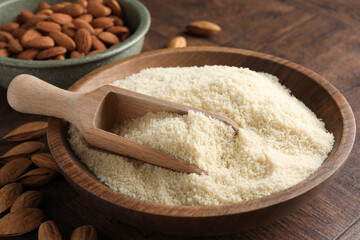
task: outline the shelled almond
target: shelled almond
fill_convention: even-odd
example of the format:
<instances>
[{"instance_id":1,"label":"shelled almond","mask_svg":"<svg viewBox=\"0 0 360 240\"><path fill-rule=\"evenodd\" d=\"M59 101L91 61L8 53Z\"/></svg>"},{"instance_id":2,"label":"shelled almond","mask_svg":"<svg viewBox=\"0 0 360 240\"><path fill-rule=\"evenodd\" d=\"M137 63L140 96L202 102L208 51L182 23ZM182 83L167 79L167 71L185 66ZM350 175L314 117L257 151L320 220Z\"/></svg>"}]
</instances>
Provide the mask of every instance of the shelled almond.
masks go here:
<instances>
[{"instance_id":1,"label":"shelled almond","mask_svg":"<svg viewBox=\"0 0 360 240\"><path fill-rule=\"evenodd\" d=\"M131 35L129 29L124 25L122 8L116 0L107 0L101 1L89 0L78 0L73 3L69 2L64 2L51 6L44 2L40 2L35 13L25 9L20 12L13 22L3 24L0 28L0 56L16 58L26 60L61 60L94 54L103 51L124 41ZM95 36L97 43L91 43ZM79 29L86 29L86 32Z\"/></svg>"}]
</instances>

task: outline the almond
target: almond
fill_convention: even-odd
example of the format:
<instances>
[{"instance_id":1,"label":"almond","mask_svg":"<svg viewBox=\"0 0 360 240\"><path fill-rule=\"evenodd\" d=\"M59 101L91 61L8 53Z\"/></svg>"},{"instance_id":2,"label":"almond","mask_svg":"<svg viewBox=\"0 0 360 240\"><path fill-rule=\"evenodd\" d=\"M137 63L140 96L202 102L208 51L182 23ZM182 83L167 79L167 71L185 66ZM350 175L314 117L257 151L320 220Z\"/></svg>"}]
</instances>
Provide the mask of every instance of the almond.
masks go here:
<instances>
[{"instance_id":1,"label":"almond","mask_svg":"<svg viewBox=\"0 0 360 240\"><path fill-rule=\"evenodd\" d=\"M66 48L59 46L55 46L57 47L54 47L43 50L39 53L36 56L37 59L42 60L52 58L62 54L65 54L67 50L66 49Z\"/></svg>"},{"instance_id":2,"label":"almond","mask_svg":"<svg viewBox=\"0 0 360 240\"><path fill-rule=\"evenodd\" d=\"M29 29L34 26L39 22L48 18L48 17L49 16L41 14L43 15L36 15L31 18L27 21L25 21L27 22L20 27L22 28Z\"/></svg>"},{"instance_id":3,"label":"almond","mask_svg":"<svg viewBox=\"0 0 360 240\"><path fill-rule=\"evenodd\" d=\"M8 45L6 42L0 41L0 48L6 48Z\"/></svg>"},{"instance_id":4,"label":"almond","mask_svg":"<svg viewBox=\"0 0 360 240\"><path fill-rule=\"evenodd\" d=\"M0 158L3 162L7 162L13 159L21 157L26 157L32 154L42 150L44 149L45 145L44 143L36 141L27 141L29 142L24 142L14 147L0 157Z\"/></svg>"},{"instance_id":5,"label":"almond","mask_svg":"<svg viewBox=\"0 0 360 240\"><path fill-rule=\"evenodd\" d=\"M85 56L85 54L81 52L81 53L77 51L72 51L70 54L70 58L76 58Z\"/></svg>"},{"instance_id":6,"label":"almond","mask_svg":"<svg viewBox=\"0 0 360 240\"><path fill-rule=\"evenodd\" d=\"M122 10L119 4L116 0L108 0L104 2L106 3L105 4L112 10L113 14L118 15L116 16L122 17Z\"/></svg>"},{"instance_id":7,"label":"almond","mask_svg":"<svg viewBox=\"0 0 360 240\"><path fill-rule=\"evenodd\" d=\"M114 26L114 20L112 18L106 17L99 17L95 19L89 23L95 28L109 28Z\"/></svg>"},{"instance_id":8,"label":"almond","mask_svg":"<svg viewBox=\"0 0 360 240\"><path fill-rule=\"evenodd\" d=\"M56 173L56 172L50 169L44 168L38 168L31 170L26 173L15 180L16 181L23 184L25 186L33 187L37 187L45 184L49 182L55 177Z\"/></svg>"},{"instance_id":9,"label":"almond","mask_svg":"<svg viewBox=\"0 0 360 240\"><path fill-rule=\"evenodd\" d=\"M99 33L103 32L103 28L94 28L94 35L98 35Z\"/></svg>"},{"instance_id":10,"label":"almond","mask_svg":"<svg viewBox=\"0 0 360 240\"><path fill-rule=\"evenodd\" d=\"M97 50L102 50L102 51L107 49L103 42L100 41L96 36L92 36L92 49Z\"/></svg>"},{"instance_id":11,"label":"almond","mask_svg":"<svg viewBox=\"0 0 360 240\"><path fill-rule=\"evenodd\" d=\"M2 31L10 32L10 33L19 28L19 23L13 22L9 23L7 23L2 25L0 29Z\"/></svg>"},{"instance_id":12,"label":"almond","mask_svg":"<svg viewBox=\"0 0 360 240\"><path fill-rule=\"evenodd\" d=\"M195 35L204 36L209 36L221 31L221 27L214 23L207 21L196 21L187 25L187 27L186 27L189 32Z\"/></svg>"},{"instance_id":13,"label":"almond","mask_svg":"<svg viewBox=\"0 0 360 240\"><path fill-rule=\"evenodd\" d=\"M123 26L124 24L123 20L116 16L112 15L108 17L114 19L114 22L116 26Z\"/></svg>"},{"instance_id":14,"label":"almond","mask_svg":"<svg viewBox=\"0 0 360 240\"><path fill-rule=\"evenodd\" d=\"M45 15L49 16L53 14L54 12L50 9L45 9L40 11L39 11L35 14L38 15Z\"/></svg>"},{"instance_id":15,"label":"almond","mask_svg":"<svg viewBox=\"0 0 360 240\"><path fill-rule=\"evenodd\" d=\"M11 206L17 198L21 195L23 188L21 184L17 183L11 183L6 185L0 189L0 213L2 213L11 207Z\"/></svg>"},{"instance_id":16,"label":"almond","mask_svg":"<svg viewBox=\"0 0 360 240\"><path fill-rule=\"evenodd\" d=\"M74 37L76 45L77 51L85 53L85 54L88 53L91 47L91 36L90 32L86 29L85 28L81 28L77 30Z\"/></svg>"},{"instance_id":17,"label":"almond","mask_svg":"<svg viewBox=\"0 0 360 240\"><path fill-rule=\"evenodd\" d=\"M59 12L66 6L64 4L61 3L51 6L51 8L53 11L54 12Z\"/></svg>"},{"instance_id":18,"label":"almond","mask_svg":"<svg viewBox=\"0 0 360 240\"><path fill-rule=\"evenodd\" d=\"M85 14L80 16L76 19L80 19L88 23L89 23L93 20L93 16L90 14Z\"/></svg>"},{"instance_id":19,"label":"almond","mask_svg":"<svg viewBox=\"0 0 360 240\"><path fill-rule=\"evenodd\" d=\"M37 54L38 54L40 50L36 49L28 49L20 53L17 57L17 59L29 60L33 60Z\"/></svg>"},{"instance_id":20,"label":"almond","mask_svg":"<svg viewBox=\"0 0 360 240\"><path fill-rule=\"evenodd\" d=\"M51 220L50 220L41 224L39 228L38 235L38 240L62 240L62 237L59 229L55 222Z\"/></svg>"},{"instance_id":21,"label":"almond","mask_svg":"<svg viewBox=\"0 0 360 240\"><path fill-rule=\"evenodd\" d=\"M73 22L73 25L74 23L76 29L84 28L88 30L91 33L89 34L94 34L94 28L87 22L83 20L79 19L75 19Z\"/></svg>"},{"instance_id":22,"label":"almond","mask_svg":"<svg viewBox=\"0 0 360 240\"><path fill-rule=\"evenodd\" d=\"M61 31L61 27L58 23L47 21L41 21L36 24L36 26L37 28L45 32Z\"/></svg>"},{"instance_id":23,"label":"almond","mask_svg":"<svg viewBox=\"0 0 360 240\"><path fill-rule=\"evenodd\" d=\"M6 215L0 219L0 236L5 237L14 236L18 236L32 231L36 229L40 225L44 218L44 214L41 209L33 208L27 208Z\"/></svg>"},{"instance_id":24,"label":"almond","mask_svg":"<svg viewBox=\"0 0 360 240\"><path fill-rule=\"evenodd\" d=\"M4 31L0 31L0 41L6 42L8 43L9 41L14 39L13 36L9 33Z\"/></svg>"},{"instance_id":25,"label":"almond","mask_svg":"<svg viewBox=\"0 0 360 240\"><path fill-rule=\"evenodd\" d=\"M55 45L54 41L51 37L45 36L43 37L35 38L30 40L26 42L27 47L35 48L40 49L46 49L54 46Z\"/></svg>"},{"instance_id":26,"label":"almond","mask_svg":"<svg viewBox=\"0 0 360 240\"><path fill-rule=\"evenodd\" d=\"M17 18L17 19L19 23L23 23L27 21L34 16L34 15L35 14L30 11L25 9L21 11Z\"/></svg>"},{"instance_id":27,"label":"almond","mask_svg":"<svg viewBox=\"0 0 360 240\"><path fill-rule=\"evenodd\" d=\"M27 30L23 28L19 28L15 30L12 32L13 37L20 40L24 34Z\"/></svg>"},{"instance_id":28,"label":"almond","mask_svg":"<svg viewBox=\"0 0 360 240\"><path fill-rule=\"evenodd\" d=\"M112 33L116 35L121 35L121 34L129 32L129 29L127 27L123 26L115 26L113 27L112 27L108 29L107 30L107 31Z\"/></svg>"},{"instance_id":29,"label":"almond","mask_svg":"<svg viewBox=\"0 0 360 240\"><path fill-rule=\"evenodd\" d=\"M111 9L105 6L100 3L93 1L91 2L89 2L88 5L87 9L90 14L91 14L95 17L102 17L109 16L111 13Z\"/></svg>"},{"instance_id":30,"label":"almond","mask_svg":"<svg viewBox=\"0 0 360 240\"><path fill-rule=\"evenodd\" d=\"M6 49L2 48L1 50L0 48L0 56L4 57L8 57L9 55L9 51Z\"/></svg>"},{"instance_id":31,"label":"almond","mask_svg":"<svg viewBox=\"0 0 360 240\"><path fill-rule=\"evenodd\" d=\"M99 53L105 50L92 50L94 51L90 51L87 55L91 55Z\"/></svg>"},{"instance_id":32,"label":"almond","mask_svg":"<svg viewBox=\"0 0 360 240\"><path fill-rule=\"evenodd\" d=\"M75 3L79 4L85 8L87 7L88 3L88 1L86 0L77 0L73 3Z\"/></svg>"},{"instance_id":33,"label":"almond","mask_svg":"<svg viewBox=\"0 0 360 240\"><path fill-rule=\"evenodd\" d=\"M55 171L60 172L59 168L55 162L51 154L47 153L38 153L31 156L31 161L37 166L41 168L46 168L51 169ZM0 171L1 173L1 169Z\"/></svg>"},{"instance_id":34,"label":"almond","mask_svg":"<svg viewBox=\"0 0 360 240\"><path fill-rule=\"evenodd\" d=\"M8 48L11 52L15 53L19 53L19 52L23 51L23 48L18 39L12 39L14 40L10 40L8 44Z\"/></svg>"},{"instance_id":35,"label":"almond","mask_svg":"<svg viewBox=\"0 0 360 240\"><path fill-rule=\"evenodd\" d=\"M64 47L69 51L71 51L75 49L76 45L72 38L71 38L67 35L65 33L59 32L52 32L48 35L56 42L57 45Z\"/></svg>"},{"instance_id":36,"label":"almond","mask_svg":"<svg viewBox=\"0 0 360 240\"><path fill-rule=\"evenodd\" d=\"M65 60L65 55L63 54L58 56L54 59L57 60Z\"/></svg>"},{"instance_id":37,"label":"almond","mask_svg":"<svg viewBox=\"0 0 360 240\"><path fill-rule=\"evenodd\" d=\"M110 44L116 44L120 42L119 38L115 35L113 33L107 32L103 32L98 35L98 38L105 43Z\"/></svg>"},{"instance_id":38,"label":"almond","mask_svg":"<svg viewBox=\"0 0 360 240\"><path fill-rule=\"evenodd\" d=\"M69 36L69 37L73 38L75 34L76 30L75 32L75 26L72 24L65 24L62 28L62 32L63 32Z\"/></svg>"},{"instance_id":39,"label":"almond","mask_svg":"<svg viewBox=\"0 0 360 240\"><path fill-rule=\"evenodd\" d=\"M20 195L13 203L10 209L10 212L14 212L27 208L37 208L41 203L43 198L43 194L40 192L32 190L33 191L28 191Z\"/></svg>"},{"instance_id":40,"label":"almond","mask_svg":"<svg viewBox=\"0 0 360 240\"><path fill-rule=\"evenodd\" d=\"M3 186L11 182L20 176L30 167L32 163L33 162L26 158L17 158L5 164L0 170L0 186Z\"/></svg>"},{"instance_id":41,"label":"almond","mask_svg":"<svg viewBox=\"0 0 360 240\"><path fill-rule=\"evenodd\" d=\"M73 17L77 17L81 15L83 13L84 9L80 4L70 4L66 6L61 9L60 11L69 15Z\"/></svg>"},{"instance_id":42,"label":"almond","mask_svg":"<svg viewBox=\"0 0 360 240\"><path fill-rule=\"evenodd\" d=\"M73 20L73 19L70 15L63 13L54 13L49 16L49 20L51 20L59 24L63 25L71 23Z\"/></svg>"},{"instance_id":43,"label":"almond","mask_svg":"<svg viewBox=\"0 0 360 240\"><path fill-rule=\"evenodd\" d=\"M49 9L50 7L47 3L43 2L41 2L38 4L37 11L38 12L42 10Z\"/></svg>"},{"instance_id":44,"label":"almond","mask_svg":"<svg viewBox=\"0 0 360 240\"><path fill-rule=\"evenodd\" d=\"M186 47L187 43L186 44L186 39L182 36L179 36L172 38L167 45L167 48L179 48Z\"/></svg>"},{"instance_id":45,"label":"almond","mask_svg":"<svg viewBox=\"0 0 360 240\"><path fill-rule=\"evenodd\" d=\"M90 225L84 225L75 229L72 234L70 238L70 240L97 240L97 236L96 231L94 227Z\"/></svg>"},{"instance_id":46,"label":"almond","mask_svg":"<svg viewBox=\"0 0 360 240\"><path fill-rule=\"evenodd\" d=\"M16 128L4 136L3 139L7 141L22 141L31 139L39 137L45 134L48 126L48 123L44 121L33 121L35 122L30 122L23 124L20 126Z\"/></svg>"},{"instance_id":47,"label":"almond","mask_svg":"<svg viewBox=\"0 0 360 240\"><path fill-rule=\"evenodd\" d=\"M29 30L23 34L23 35L21 39L21 44L25 47L29 47L25 44L29 41L35 38L41 37L43 35L37 31L33 29L31 29Z\"/></svg>"}]
</instances>

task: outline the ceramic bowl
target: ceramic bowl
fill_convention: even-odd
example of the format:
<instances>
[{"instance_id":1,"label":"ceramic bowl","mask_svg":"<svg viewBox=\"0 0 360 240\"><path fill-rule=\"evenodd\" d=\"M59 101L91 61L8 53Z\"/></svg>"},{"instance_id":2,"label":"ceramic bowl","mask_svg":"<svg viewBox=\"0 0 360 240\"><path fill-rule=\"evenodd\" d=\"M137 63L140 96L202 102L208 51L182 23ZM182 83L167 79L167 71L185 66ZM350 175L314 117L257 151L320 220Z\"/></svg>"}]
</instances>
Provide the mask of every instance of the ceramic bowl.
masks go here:
<instances>
[{"instance_id":1,"label":"ceramic bowl","mask_svg":"<svg viewBox=\"0 0 360 240\"><path fill-rule=\"evenodd\" d=\"M149 12L145 6L136 0L118 0L123 9L125 22L130 29L132 33L130 37L119 45L97 54L87 56L79 58L54 61L31 61L5 57L0 57L0 86L7 87L12 79L19 74L27 73L38 77L54 85L64 88L68 87L89 72L113 61L135 54L140 53L142 48L145 35L149 28L151 19ZM12 22L22 9L27 9L34 12L41 0L4 0L0 2L0 25L8 22ZM53 5L65 1L63 0L45 0L48 4Z\"/></svg>"},{"instance_id":2,"label":"ceramic bowl","mask_svg":"<svg viewBox=\"0 0 360 240\"><path fill-rule=\"evenodd\" d=\"M322 77L307 69L289 61L265 54L245 50L215 47L191 47L180 49L168 49L149 52L119 60L102 67L94 71L82 78L69 88L73 91L88 91L138 72L142 69L152 67L200 66L209 65L224 65L249 68L253 70L272 74L278 77L281 83L291 90L293 95L302 101L320 118L324 121L328 130L335 135L335 143L333 149L319 169L305 180L289 188L271 195L254 200L233 204L213 206L172 206L144 201L132 198L114 191L99 181L95 175L83 164L73 152L67 141L68 137L67 133L68 125L59 119L50 118L48 132L48 142L51 151L64 176L75 189L92 205L94 210L102 213L104 219L112 219L104 223L89 219L100 229L117 229L116 224L119 220L139 228L168 234L191 235L215 235L232 233L256 227L273 221L292 212L300 206L310 200L326 186L334 177L347 158L353 145L355 136L355 122L353 113L348 103L338 90Z\"/></svg>"}]
</instances>

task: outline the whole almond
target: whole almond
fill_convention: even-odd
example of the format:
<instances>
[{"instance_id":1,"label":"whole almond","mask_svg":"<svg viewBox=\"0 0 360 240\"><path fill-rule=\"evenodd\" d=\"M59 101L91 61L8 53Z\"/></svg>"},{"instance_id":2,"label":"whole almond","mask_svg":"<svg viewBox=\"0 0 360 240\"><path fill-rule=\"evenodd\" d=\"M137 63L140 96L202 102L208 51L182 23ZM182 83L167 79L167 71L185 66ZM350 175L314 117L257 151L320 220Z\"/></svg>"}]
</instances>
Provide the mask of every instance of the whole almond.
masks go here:
<instances>
[{"instance_id":1,"label":"whole almond","mask_svg":"<svg viewBox=\"0 0 360 240\"><path fill-rule=\"evenodd\" d=\"M62 240L62 237L59 229L55 222L51 220L44 222L40 225L38 233L38 240Z\"/></svg>"},{"instance_id":2,"label":"whole almond","mask_svg":"<svg viewBox=\"0 0 360 240\"><path fill-rule=\"evenodd\" d=\"M10 42L9 41L14 39L14 37L9 33L5 31L0 31L0 41L6 42Z\"/></svg>"},{"instance_id":3,"label":"whole almond","mask_svg":"<svg viewBox=\"0 0 360 240\"><path fill-rule=\"evenodd\" d=\"M21 27L22 28L29 29L33 27L39 22L44 20L48 18L48 16L43 14L39 15L36 15L31 18L24 23Z\"/></svg>"},{"instance_id":4,"label":"whole almond","mask_svg":"<svg viewBox=\"0 0 360 240\"><path fill-rule=\"evenodd\" d=\"M75 3L79 4L85 8L87 7L88 3L88 1L86 0L77 0L73 3Z\"/></svg>"},{"instance_id":5,"label":"whole almond","mask_svg":"<svg viewBox=\"0 0 360 240\"><path fill-rule=\"evenodd\" d=\"M116 0L106 0L105 3L112 11L112 13L120 17L122 17L122 10L119 4Z\"/></svg>"},{"instance_id":6,"label":"whole almond","mask_svg":"<svg viewBox=\"0 0 360 240\"><path fill-rule=\"evenodd\" d=\"M3 48L1 48L0 51L0 56L4 57L8 57L9 55L9 51L7 49Z\"/></svg>"},{"instance_id":7,"label":"whole almond","mask_svg":"<svg viewBox=\"0 0 360 240\"><path fill-rule=\"evenodd\" d=\"M27 191L20 195L13 203L10 209L10 212L14 212L27 208L37 208L41 203L43 198L43 194L42 193L37 191L31 190L32 191Z\"/></svg>"},{"instance_id":8,"label":"whole almond","mask_svg":"<svg viewBox=\"0 0 360 240\"><path fill-rule=\"evenodd\" d=\"M21 44L25 47L29 47L26 44L29 40L40 37L42 37L41 33L40 33L37 31L33 29L29 29L31 30L26 31L23 35L21 39Z\"/></svg>"},{"instance_id":9,"label":"whole almond","mask_svg":"<svg viewBox=\"0 0 360 240\"><path fill-rule=\"evenodd\" d=\"M46 168L51 169L55 171L60 172L59 168L55 162L51 154L47 153L38 153L31 156L31 161L37 166L41 168Z\"/></svg>"},{"instance_id":10,"label":"whole almond","mask_svg":"<svg viewBox=\"0 0 360 240\"><path fill-rule=\"evenodd\" d=\"M41 51L37 49L29 49L25 50L18 55L17 56L16 58L19 59L28 60L32 60L36 57L35 56Z\"/></svg>"},{"instance_id":11,"label":"whole almond","mask_svg":"<svg viewBox=\"0 0 360 240\"><path fill-rule=\"evenodd\" d=\"M124 24L123 20L116 16L112 15L108 17L114 19L114 22L116 26L123 26Z\"/></svg>"},{"instance_id":12,"label":"whole almond","mask_svg":"<svg viewBox=\"0 0 360 240\"><path fill-rule=\"evenodd\" d=\"M70 4L66 6L61 9L60 11L69 15L73 17L77 17L81 15L84 11L84 8L79 4Z\"/></svg>"},{"instance_id":13,"label":"whole almond","mask_svg":"<svg viewBox=\"0 0 360 240\"><path fill-rule=\"evenodd\" d=\"M38 15L42 15L40 14L49 16L52 15L54 12L50 9L45 9L40 11L39 11L35 14Z\"/></svg>"},{"instance_id":14,"label":"whole almond","mask_svg":"<svg viewBox=\"0 0 360 240\"><path fill-rule=\"evenodd\" d=\"M41 37L40 37L32 39L26 42L27 47L29 47L39 49L45 49L53 47L55 45L54 41L51 37L45 36Z\"/></svg>"},{"instance_id":15,"label":"whole almond","mask_svg":"<svg viewBox=\"0 0 360 240\"><path fill-rule=\"evenodd\" d=\"M172 38L167 45L167 48L179 48L186 47L187 43L186 44L186 39L182 36L179 36Z\"/></svg>"},{"instance_id":16,"label":"whole almond","mask_svg":"<svg viewBox=\"0 0 360 240\"><path fill-rule=\"evenodd\" d=\"M12 32L13 37L17 39L21 40L22 37L27 30L23 28L19 28L15 30Z\"/></svg>"},{"instance_id":17,"label":"whole almond","mask_svg":"<svg viewBox=\"0 0 360 240\"><path fill-rule=\"evenodd\" d=\"M109 16L111 13L111 9L105 6L100 3L94 1L90 1L92 2L89 2L87 8L88 12L94 16L95 17L102 17Z\"/></svg>"},{"instance_id":18,"label":"whole almond","mask_svg":"<svg viewBox=\"0 0 360 240\"><path fill-rule=\"evenodd\" d=\"M66 6L64 4L60 3L58 4L54 4L56 5L51 6L51 8L53 11L54 12L59 12Z\"/></svg>"},{"instance_id":19,"label":"whole almond","mask_svg":"<svg viewBox=\"0 0 360 240\"><path fill-rule=\"evenodd\" d=\"M0 186L3 186L11 182L20 176L30 167L32 163L33 162L26 158L17 158L5 164L0 170Z\"/></svg>"},{"instance_id":20,"label":"whole almond","mask_svg":"<svg viewBox=\"0 0 360 240\"><path fill-rule=\"evenodd\" d=\"M72 23L70 24L65 24L62 28L62 32L63 32L69 36L69 37L73 38L75 34L76 30L75 31L75 27Z\"/></svg>"},{"instance_id":21,"label":"whole almond","mask_svg":"<svg viewBox=\"0 0 360 240\"><path fill-rule=\"evenodd\" d=\"M0 41L0 48L7 48L8 44L6 42Z\"/></svg>"},{"instance_id":22,"label":"whole almond","mask_svg":"<svg viewBox=\"0 0 360 240\"><path fill-rule=\"evenodd\" d=\"M13 22L9 23L7 23L2 25L0 28L1 32L2 31L10 32L10 33L19 28L19 23Z\"/></svg>"},{"instance_id":23,"label":"whole almond","mask_svg":"<svg viewBox=\"0 0 360 240\"><path fill-rule=\"evenodd\" d=\"M129 29L127 27L123 26L115 26L113 27L112 27L108 29L107 30L107 31L112 33L116 35L121 35L121 34L129 32Z\"/></svg>"},{"instance_id":24,"label":"whole almond","mask_svg":"<svg viewBox=\"0 0 360 240\"><path fill-rule=\"evenodd\" d=\"M67 35L65 33L59 32L52 32L48 35L56 42L57 45L64 47L69 51L71 51L75 49L76 45L72 38L71 38Z\"/></svg>"},{"instance_id":25,"label":"whole almond","mask_svg":"<svg viewBox=\"0 0 360 240\"><path fill-rule=\"evenodd\" d=\"M73 24L74 24L76 29L84 28L88 30L91 33L89 34L94 34L94 28L87 22L83 20L79 19L74 19Z\"/></svg>"},{"instance_id":26,"label":"whole almond","mask_svg":"<svg viewBox=\"0 0 360 240\"><path fill-rule=\"evenodd\" d=\"M34 15L35 14L30 11L25 9L23 10L22 10L17 18L17 19L19 23L23 23L27 21L34 16Z\"/></svg>"},{"instance_id":27,"label":"whole almond","mask_svg":"<svg viewBox=\"0 0 360 240\"><path fill-rule=\"evenodd\" d=\"M130 30L129 32L123 33L121 36L121 41L124 41L129 38L130 34Z\"/></svg>"},{"instance_id":28,"label":"whole almond","mask_svg":"<svg viewBox=\"0 0 360 240\"><path fill-rule=\"evenodd\" d=\"M62 54L65 54L67 50L65 47L57 46L55 47L54 47L43 50L36 55L36 58L39 60L43 60L55 57Z\"/></svg>"},{"instance_id":29,"label":"whole almond","mask_svg":"<svg viewBox=\"0 0 360 240\"><path fill-rule=\"evenodd\" d=\"M97 50L102 50L102 51L107 49L103 42L100 41L96 36L92 36L92 49Z\"/></svg>"},{"instance_id":30,"label":"whole almond","mask_svg":"<svg viewBox=\"0 0 360 240\"><path fill-rule=\"evenodd\" d=\"M63 54L58 56L54 59L57 60L65 60L65 55Z\"/></svg>"},{"instance_id":31,"label":"whole almond","mask_svg":"<svg viewBox=\"0 0 360 240\"><path fill-rule=\"evenodd\" d=\"M44 143L36 141L27 141L29 142L24 142L14 147L7 152L1 156L0 155L0 160L4 162L7 162L13 159L21 157L26 157L30 155L40 151L44 149L45 145Z\"/></svg>"},{"instance_id":32,"label":"whole almond","mask_svg":"<svg viewBox=\"0 0 360 240\"><path fill-rule=\"evenodd\" d=\"M221 31L221 27L214 23L207 21L196 21L187 25L187 27L186 27L189 32L195 35L204 36L209 36Z\"/></svg>"},{"instance_id":33,"label":"whole almond","mask_svg":"<svg viewBox=\"0 0 360 240\"><path fill-rule=\"evenodd\" d=\"M85 54L83 52L73 51L70 53L70 58L76 58L85 56Z\"/></svg>"},{"instance_id":34,"label":"whole almond","mask_svg":"<svg viewBox=\"0 0 360 240\"><path fill-rule=\"evenodd\" d=\"M55 177L56 173L56 172L50 169L44 168L37 168L32 170L31 170L19 177L14 181L16 181L23 184L24 186L35 187L41 186L49 182Z\"/></svg>"},{"instance_id":35,"label":"whole almond","mask_svg":"<svg viewBox=\"0 0 360 240\"><path fill-rule=\"evenodd\" d=\"M80 16L76 19L80 19L88 23L89 23L93 20L93 16L90 14L85 14Z\"/></svg>"},{"instance_id":36,"label":"whole almond","mask_svg":"<svg viewBox=\"0 0 360 240\"><path fill-rule=\"evenodd\" d=\"M11 207L11 206L14 202L21 194L23 190L23 188L21 184L17 183L11 183L6 185L0 189L0 213L2 213Z\"/></svg>"},{"instance_id":37,"label":"whole almond","mask_svg":"<svg viewBox=\"0 0 360 240\"><path fill-rule=\"evenodd\" d=\"M37 11L38 12L42 10L49 9L50 7L47 3L43 2L41 2L38 4Z\"/></svg>"},{"instance_id":38,"label":"whole almond","mask_svg":"<svg viewBox=\"0 0 360 240\"><path fill-rule=\"evenodd\" d=\"M84 225L75 229L72 234L70 240L97 240L97 236L96 231L94 227L90 225Z\"/></svg>"},{"instance_id":39,"label":"whole almond","mask_svg":"<svg viewBox=\"0 0 360 240\"><path fill-rule=\"evenodd\" d=\"M105 43L110 44L116 44L120 42L119 38L114 34L109 32L103 32L99 34L98 33L98 38Z\"/></svg>"},{"instance_id":40,"label":"whole almond","mask_svg":"<svg viewBox=\"0 0 360 240\"><path fill-rule=\"evenodd\" d=\"M30 122L23 124L20 126L11 131L3 137L4 140L9 141L22 141L31 139L39 137L45 134L48 126L48 123L44 121L32 121L34 122Z\"/></svg>"},{"instance_id":41,"label":"whole almond","mask_svg":"<svg viewBox=\"0 0 360 240\"><path fill-rule=\"evenodd\" d=\"M54 13L49 16L49 20L50 20L62 25L71 23L73 20L73 19L70 15L63 13Z\"/></svg>"},{"instance_id":42,"label":"whole almond","mask_svg":"<svg viewBox=\"0 0 360 240\"><path fill-rule=\"evenodd\" d=\"M91 48L92 41L91 40L91 36L90 32L86 29L85 28L81 28L77 30L74 37L77 51L87 54Z\"/></svg>"},{"instance_id":43,"label":"whole almond","mask_svg":"<svg viewBox=\"0 0 360 240\"><path fill-rule=\"evenodd\" d=\"M109 28L114 26L114 20L112 18L106 17L100 17L96 18L92 21L89 23L95 28Z\"/></svg>"},{"instance_id":44,"label":"whole almond","mask_svg":"<svg viewBox=\"0 0 360 240\"><path fill-rule=\"evenodd\" d=\"M33 208L28 208L13 212L6 215L0 219L0 237L18 236L32 231L40 225L44 218L44 214L41 209Z\"/></svg>"},{"instance_id":45,"label":"whole almond","mask_svg":"<svg viewBox=\"0 0 360 240\"><path fill-rule=\"evenodd\" d=\"M41 21L36 24L36 26L37 28L45 32L60 31L61 31L61 27L58 23L47 21Z\"/></svg>"},{"instance_id":46,"label":"whole almond","mask_svg":"<svg viewBox=\"0 0 360 240\"><path fill-rule=\"evenodd\" d=\"M8 44L8 48L11 52L15 53L19 53L19 52L23 51L23 48L18 39L13 39L11 40L10 40Z\"/></svg>"}]
</instances>

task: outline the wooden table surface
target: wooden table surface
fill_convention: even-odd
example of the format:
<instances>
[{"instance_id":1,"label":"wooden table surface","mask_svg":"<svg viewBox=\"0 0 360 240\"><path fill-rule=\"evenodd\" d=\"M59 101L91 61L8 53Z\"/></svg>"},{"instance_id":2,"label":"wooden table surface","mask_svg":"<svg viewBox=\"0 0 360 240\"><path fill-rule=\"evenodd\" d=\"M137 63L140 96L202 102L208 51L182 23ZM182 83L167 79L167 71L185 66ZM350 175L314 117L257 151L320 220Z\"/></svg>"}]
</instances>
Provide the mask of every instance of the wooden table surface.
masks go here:
<instances>
[{"instance_id":1,"label":"wooden table surface","mask_svg":"<svg viewBox=\"0 0 360 240\"><path fill-rule=\"evenodd\" d=\"M163 0L142 0L152 14L152 22L150 30L146 37L144 51L163 48L171 37L182 34L186 37L189 46L199 46L210 45L249 49L266 53L281 57L302 65L320 74L340 90L349 102L359 125L360 113L360 0L331 0L253 0L183 0L179 1ZM357 138L351 155L336 178L325 191L314 200L292 214L266 226L233 235L208 238L208 239L360 239L360 144ZM68 239L73 229L79 225L92 224L98 229L100 239L184 239L179 237L146 232L118 222L117 229L101 227L106 218L91 208L70 186L63 177L58 176L54 181L38 189L44 193L45 199L41 207L44 211L47 219L51 219L58 223L64 239ZM0 137L22 123L37 119L47 119L43 117L19 114L11 110L6 101L6 90L0 87ZM188 35L184 32L185 25L191 21L204 19L215 22L223 28L222 32L210 38L199 38ZM7 239L37 239L37 230L23 236ZM16 144L2 143L0 147L0 155ZM47 141L44 136L41 141Z\"/></svg>"}]
</instances>

